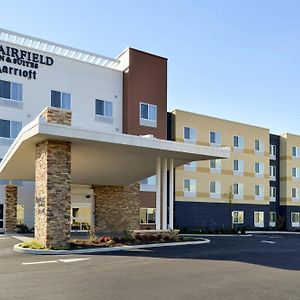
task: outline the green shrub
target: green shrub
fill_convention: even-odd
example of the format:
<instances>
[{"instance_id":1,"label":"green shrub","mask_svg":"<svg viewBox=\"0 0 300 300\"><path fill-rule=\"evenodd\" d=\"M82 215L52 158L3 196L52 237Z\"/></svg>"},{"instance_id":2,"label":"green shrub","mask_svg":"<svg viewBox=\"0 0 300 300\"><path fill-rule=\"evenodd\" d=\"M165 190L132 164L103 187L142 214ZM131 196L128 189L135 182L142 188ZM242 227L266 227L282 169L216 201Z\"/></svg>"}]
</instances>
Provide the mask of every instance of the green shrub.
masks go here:
<instances>
[{"instance_id":1,"label":"green shrub","mask_svg":"<svg viewBox=\"0 0 300 300\"><path fill-rule=\"evenodd\" d=\"M70 250L71 248L71 246L69 245L65 245L67 246L50 246L50 249L53 250Z\"/></svg>"},{"instance_id":2,"label":"green shrub","mask_svg":"<svg viewBox=\"0 0 300 300\"><path fill-rule=\"evenodd\" d=\"M40 250L45 249L44 245L39 242L35 240L33 240L31 241L23 242L21 245L21 247L25 248L36 249Z\"/></svg>"},{"instance_id":3,"label":"green shrub","mask_svg":"<svg viewBox=\"0 0 300 300\"><path fill-rule=\"evenodd\" d=\"M16 225L17 233L29 233L30 231L26 224L18 224Z\"/></svg>"},{"instance_id":4,"label":"green shrub","mask_svg":"<svg viewBox=\"0 0 300 300\"><path fill-rule=\"evenodd\" d=\"M123 233L123 238L121 239L123 243L124 242L133 242L135 240L132 235L129 231L125 230Z\"/></svg>"},{"instance_id":5,"label":"green shrub","mask_svg":"<svg viewBox=\"0 0 300 300\"><path fill-rule=\"evenodd\" d=\"M88 235L90 242L97 243L98 239L96 233L95 227L93 226L89 226L88 228L87 226L88 234Z\"/></svg>"},{"instance_id":6,"label":"green shrub","mask_svg":"<svg viewBox=\"0 0 300 300\"><path fill-rule=\"evenodd\" d=\"M105 246L110 247L114 245L115 245L115 243L113 239L109 239L111 240L107 240L105 243Z\"/></svg>"},{"instance_id":7,"label":"green shrub","mask_svg":"<svg viewBox=\"0 0 300 300\"><path fill-rule=\"evenodd\" d=\"M242 227L240 231L242 233L240 234L245 234L246 232L246 228L244 227Z\"/></svg>"}]
</instances>

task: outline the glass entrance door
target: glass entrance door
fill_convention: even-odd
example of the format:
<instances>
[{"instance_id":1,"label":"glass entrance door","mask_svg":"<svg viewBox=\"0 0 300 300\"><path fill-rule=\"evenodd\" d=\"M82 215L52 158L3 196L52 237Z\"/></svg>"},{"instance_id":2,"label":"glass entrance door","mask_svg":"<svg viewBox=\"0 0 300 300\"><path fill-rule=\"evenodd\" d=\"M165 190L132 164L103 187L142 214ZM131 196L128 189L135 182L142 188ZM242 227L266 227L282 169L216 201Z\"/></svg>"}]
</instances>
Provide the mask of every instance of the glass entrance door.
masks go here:
<instances>
[{"instance_id":1,"label":"glass entrance door","mask_svg":"<svg viewBox=\"0 0 300 300\"><path fill-rule=\"evenodd\" d=\"M91 205L84 205L74 204L73 206L72 204L71 215L72 224L71 228L72 230L77 231L88 230L91 225L91 218L92 216Z\"/></svg>"},{"instance_id":2,"label":"glass entrance door","mask_svg":"<svg viewBox=\"0 0 300 300\"><path fill-rule=\"evenodd\" d=\"M0 204L0 231L3 231L4 227L4 205L2 204Z\"/></svg>"}]
</instances>

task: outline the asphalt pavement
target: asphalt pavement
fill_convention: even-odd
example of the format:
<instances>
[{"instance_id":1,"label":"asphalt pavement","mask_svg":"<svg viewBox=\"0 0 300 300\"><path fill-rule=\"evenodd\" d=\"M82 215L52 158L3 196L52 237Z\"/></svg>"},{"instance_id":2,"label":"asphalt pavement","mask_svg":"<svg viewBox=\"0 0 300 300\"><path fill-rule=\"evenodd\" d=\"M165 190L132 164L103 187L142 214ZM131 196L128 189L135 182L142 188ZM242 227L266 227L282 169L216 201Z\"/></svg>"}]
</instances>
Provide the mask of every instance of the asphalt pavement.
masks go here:
<instances>
[{"instance_id":1,"label":"asphalt pavement","mask_svg":"<svg viewBox=\"0 0 300 300\"><path fill-rule=\"evenodd\" d=\"M300 236L267 234L269 235L254 235L250 237L210 237L211 243L202 245L146 249L88 255L57 256L59 255L44 256L30 255L14 253L12 248L18 241L10 237L0 236L0 299L131 299L232 299L300 299Z\"/></svg>"}]
</instances>

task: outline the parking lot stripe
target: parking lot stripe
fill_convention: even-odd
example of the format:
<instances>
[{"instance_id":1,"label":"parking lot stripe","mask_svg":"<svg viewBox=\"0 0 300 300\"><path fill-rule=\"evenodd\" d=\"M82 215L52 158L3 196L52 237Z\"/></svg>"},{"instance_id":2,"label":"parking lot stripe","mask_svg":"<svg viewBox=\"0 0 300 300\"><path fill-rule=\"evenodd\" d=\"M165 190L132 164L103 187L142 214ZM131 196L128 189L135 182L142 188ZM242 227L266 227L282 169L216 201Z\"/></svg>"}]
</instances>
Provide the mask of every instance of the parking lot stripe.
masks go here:
<instances>
[{"instance_id":1,"label":"parking lot stripe","mask_svg":"<svg viewBox=\"0 0 300 300\"><path fill-rule=\"evenodd\" d=\"M262 242L263 243L274 244L277 242L264 240L260 242Z\"/></svg>"},{"instance_id":2,"label":"parking lot stripe","mask_svg":"<svg viewBox=\"0 0 300 300\"><path fill-rule=\"evenodd\" d=\"M90 260L90 258L72 258L74 259L70 258L72 259L59 259L59 261L66 263L81 261Z\"/></svg>"},{"instance_id":3,"label":"parking lot stripe","mask_svg":"<svg viewBox=\"0 0 300 300\"><path fill-rule=\"evenodd\" d=\"M56 263L59 261L55 260L51 260L53 261L41 261L35 262L21 263L24 265L30 265L43 264Z\"/></svg>"}]
</instances>

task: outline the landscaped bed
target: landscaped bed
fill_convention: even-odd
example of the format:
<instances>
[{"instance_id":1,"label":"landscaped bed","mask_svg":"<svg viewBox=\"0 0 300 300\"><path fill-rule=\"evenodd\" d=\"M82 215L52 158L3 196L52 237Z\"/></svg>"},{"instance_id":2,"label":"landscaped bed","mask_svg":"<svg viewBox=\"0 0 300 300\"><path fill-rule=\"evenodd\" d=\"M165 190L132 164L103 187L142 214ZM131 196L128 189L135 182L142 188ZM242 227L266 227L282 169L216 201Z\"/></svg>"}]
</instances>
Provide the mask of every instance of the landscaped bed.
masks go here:
<instances>
[{"instance_id":1,"label":"landscaped bed","mask_svg":"<svg viewBox=\"0 0 300 300\"><path fill-rule=\"evenodd\" d=\"M189 237L184 237L180 236L178 230L174 230L170 231L138 231L124 232L122 236L118 237L106 235L104 236L98 236L92 231L89 232L89 239L79 239L71 240L69 246L61 247L49 247L49 249L56 250L68 250L91 249L95 248L116 247L126 246L143 245L152 244L171 243L178 242L197 241L201 240ZM24 242L20 245L22 248L37 249L41 250L46 249L43 245L38 242L34 240L29 242Z\"/></svg>"}]
</instances>

